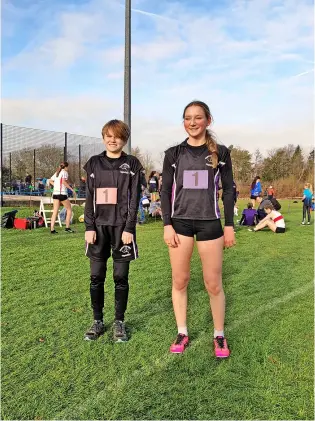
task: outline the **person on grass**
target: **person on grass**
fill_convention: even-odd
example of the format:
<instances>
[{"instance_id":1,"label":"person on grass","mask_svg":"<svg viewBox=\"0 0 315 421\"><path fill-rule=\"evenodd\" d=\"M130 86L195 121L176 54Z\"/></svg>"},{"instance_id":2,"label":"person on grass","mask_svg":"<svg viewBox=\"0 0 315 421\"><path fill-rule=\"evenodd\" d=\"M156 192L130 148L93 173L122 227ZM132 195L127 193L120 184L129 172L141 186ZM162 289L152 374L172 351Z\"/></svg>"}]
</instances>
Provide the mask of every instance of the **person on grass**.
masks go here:
<instances>
[{"instance_id":1,"label":"person on grass","mask_svg":"<svg viewBox=\"0 0 315 421\"><path fill-rule=\"evenodd\" d=\"M251 185L251 191L250 198L253 205L253 207L255 207L257 199L257 197L261 195L262 191L262 188L259 176L256 176L253 181Z\"/></svg>"},{"instance_id":2,"label":"person on grass","mask_svg":"<svg viewBox=\"0 0 315 421\"><path fill-rule=\"evenodd\" d=\"M275 210L274 209L273 205L266 204L264 208L267 215L264 219L259 222L256 227L252 229L250 227L249 231L255 232L261 230L266 227L267 227L276 233L285 233L285 222L283 217L281 213Z\"/></svg>"},{"instance_id":3,"label":"person on grass","mask_svg":"<svg viewBox=\"0 0 315 421\"><path fill-rule=\"evenodd\" d=\"M303 204L303 216L302 225L305 225L306 223L306 213L308 217L308 221L307 224L310 225L311 215L311 211L313 195L311 185L310 183L306 183L304 186L303 196L302 200Z\"/></svg>"},{"instance_id":4,"label":"person on grass","mask_svg":"<svg viewBox=\"0 0 315 421\"><path fill-rule=\"evenodd\" d=\"M247 205L247 208L243 210L241 219L239 222L240 225L249 226L253 226L256 224L257 212L257 211L254 207L253 209L253 205L250 201Z\"/></svg>"},{"instance_id":5,"label":"person on grass","mask_svg":"<svg viewBox=\"0 0 315 421\"><path fill-rule=\"evenodd\" d=\"M67 191L68 189L74 193L73 189L68 182L68 162L62 162L57 170L53 176L49 180L49 184L53 185L53 210L50 227L51 234L56 234L58 233L54 228L59 209L62 204L66 210L66 225L65 232L70 233L74 233L74 231L70 228L70 224L72 215L72 210L70 200L69 202Z\"/></svg>"},{"instance_id":6,"label":"person on grass","mask_svg":"<svg viewBox=\"0 0 315 421\"><path fill-rule=\"evenodd\" d=\"M86 201L84 217L85 227L86 254L90 259L90 294L94 320L92 325L85 334L85 340L95 340L106 331L103 321L104 293L104 285L107 267L107 261L111 254L113 258L113 276L115 287L115 319L113 325L113 341L118 342L124 342L128 340L124 319L127 306L129 289L129 263L138 257L138 252L135 235L143 169L138 159L123 152L123 148L126 144L130 135L129 127L123 122L119 120L112 120L105 124L102 130L102 135L106 150L99 155L91 157L84 167L87 174L86 181Z\"/></svg>"},{"instance_id":7,"label":"person on grass","mask_svg":"<svg viewBox=\"0 0 315 421\"><path fill-rule=\"evenodd\" d=\"M224 146L218 145L213 134L206 128L212 123L212 118L209 108L203 101L193 101L185 107L183 115L185 129L189 136L182 144L170 148L166 151L163 166L163 183L161 197L161 203L164 225L164 240L169 248L170 261L172 270L172 300L178 332L175 342L170 346L170 353L183 353L189 342L186 318L187 312L187 288L190 276L190 262L194 246L194 237L196 237L197 247L202 262L204 282L209 296L214 325L214 349L216 357L223 358L228 357L230 353L224 333L225 303L225 297L222 285L222 271L223 247L232 247L235 243L235 237L233 223L233 209L234 205L232 165L229 150ZM220 176L222 183L225 220L224 232L222 229L217 196L218 184Z\"/></svg>"}]
</instances>

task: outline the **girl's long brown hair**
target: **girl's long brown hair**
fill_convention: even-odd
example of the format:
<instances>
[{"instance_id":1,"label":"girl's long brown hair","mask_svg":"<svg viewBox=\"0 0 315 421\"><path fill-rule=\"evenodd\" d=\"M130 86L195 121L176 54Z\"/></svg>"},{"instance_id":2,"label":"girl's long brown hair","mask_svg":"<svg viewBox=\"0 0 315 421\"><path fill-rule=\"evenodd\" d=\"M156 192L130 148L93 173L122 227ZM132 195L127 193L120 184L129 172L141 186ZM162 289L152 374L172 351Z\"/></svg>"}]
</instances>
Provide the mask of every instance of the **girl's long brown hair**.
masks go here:
<instances>
[{"instance_id":1,"label":"girl's long brown hair","mask_svg":"<svg viewBox=\"0 0 315 421\"><path fill-rule=\"evenodd\" d=\"M56 172L56 177L58 177L61 171L62 169L63 171L63 169L68 167L68 162L62 162L59 166Z\"/></svg>"},{"instance_id":2,"label":"girl's long brown hair","mask_svg":"<svg viewBox=\"0 0 315 421\"><path fill-rule=\"evenodd\" d=\"M206 144L209 151L212 157L212 165L215 169L218 165L218 147L215 135L211 130L207 129L206 132ZM209 119L210 117L211 122L213 122L213 118L209 108L207 104L201 101L196 100L191 102L185 107L183 114L183 119L185 118L185 114L187 109L192 106L197 106L201 107L204 111L206 118Z\"/></svg>"}]
</instances>

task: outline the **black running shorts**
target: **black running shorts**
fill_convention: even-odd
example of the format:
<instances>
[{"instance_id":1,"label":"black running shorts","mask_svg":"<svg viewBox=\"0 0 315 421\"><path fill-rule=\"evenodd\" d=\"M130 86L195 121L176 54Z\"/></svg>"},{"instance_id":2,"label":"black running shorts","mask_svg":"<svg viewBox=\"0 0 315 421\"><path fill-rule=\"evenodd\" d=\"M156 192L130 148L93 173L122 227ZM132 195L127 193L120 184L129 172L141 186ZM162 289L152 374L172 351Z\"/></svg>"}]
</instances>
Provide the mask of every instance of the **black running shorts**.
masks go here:
<instances>
[{"instance_id":1,"label":"black running shorts","mask_svg":"<svg viewBox=\"0 0 315 421\"><path fill-rule=\"evenodd\" d=\"M138 250L135 238L135 232L134 235L134 241L129 244L124 245L121 239L124 230L124 226L106 226L102 225L100 226L96 226L96 242L93 244L86 244L86 256L92 260L99 261L106 261L112 255L114 262L124 262L134 260L138 257Z\"/></svg>"},{"instance_id":2,"label":"black running shorts","mask_svg":"<svg viewBox=\"0 0 315 421\"><path fill-rule=\"evenodd\" d=\"M219 238L223 236L223 231L220 219L214 220L199 220L181 219L173 218L172 223L173 227L177 234L185 236L192 237L196 236L196 241L204 241L213 240Z\"/></svg>"},{"instance_id":3,"label":"black running shorts","mask_svg":"<svg viewBox=\"0 0 315 421\"><path fill-rule=\"evenodd\" d=\"M285 228L283 227L276 227L276 229L275 233L285 233Z\"/></svg>"},{"instance_id":4,"label":"black running shorts","mask_svg":"<svg viewBox=\"0 0 315 421\"><path fill-rule=\"evenodd\" d=\"M57 194L58 195L54 194L53 197L53 199L58 200L62 202L68 199L68 196L67 195Z\"/></svg>"}]
</instances>

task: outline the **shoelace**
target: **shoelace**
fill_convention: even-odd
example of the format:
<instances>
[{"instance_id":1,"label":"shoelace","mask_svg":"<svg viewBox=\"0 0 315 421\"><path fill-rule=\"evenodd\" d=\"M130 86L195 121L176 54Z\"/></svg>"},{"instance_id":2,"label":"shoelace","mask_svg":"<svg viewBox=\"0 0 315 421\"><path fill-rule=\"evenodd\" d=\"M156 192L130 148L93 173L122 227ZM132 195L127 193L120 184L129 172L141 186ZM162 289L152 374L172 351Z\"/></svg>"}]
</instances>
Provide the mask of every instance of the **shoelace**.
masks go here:
<instances>
[{"instance_id":1,"label":"shoelace","mask_svg":"<svg viewBox=\"0 0 315 421\"><path fill-rule=\"evenodd\" d=\"M224 337L216 337L215 339L217 343L220 348L224 348Z\"/></svg>"},{"instance_id":2,"label":"shoelace","mask_svg":"<svg viewBox=\"0 0 315 421\"><path fill-rule=\"evenodd\" d=\"M175 342L175 346L176 345L182 344L180 343L184 340L185 336L184 334L178 334Z\"/></svg>"},{"instance_id":3,"label":"shoelace","mask_svg":"<svg viewBox=\"0 0 315 421\"><path fill-rule=\"evenodd\" d=\"M123 324L120 322L115 322L115 329L119 331L120 335L121 334L125 333L122 331L124 330L123 328Z\"/></svg>"},{"instance_id":4,"label":"shoelace","mask_svg":"<svg viewBox=\"0 0 315 421\"><path fill-rule=\"evenodd\" d=\"M90 332L95 333L99 333L97 332L101 331L102 327L102 323L100 322L94 322L92 326L91 327Z\"/></svg>"}]
</instances>

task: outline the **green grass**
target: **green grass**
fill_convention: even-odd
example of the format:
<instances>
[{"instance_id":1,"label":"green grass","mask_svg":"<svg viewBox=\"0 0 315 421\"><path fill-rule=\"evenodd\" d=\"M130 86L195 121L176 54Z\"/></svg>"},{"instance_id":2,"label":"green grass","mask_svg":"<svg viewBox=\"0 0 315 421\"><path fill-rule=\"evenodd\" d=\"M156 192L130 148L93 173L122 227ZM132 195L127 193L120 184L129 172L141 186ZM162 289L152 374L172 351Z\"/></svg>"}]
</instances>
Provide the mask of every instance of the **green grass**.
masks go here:
<instances>
[{"instance_id":1,"label":"green grass","mask_svg":"<svg viewBox=\"0 0 315 421\"><path fill-rule=\"evenodd\" d=\"M200 261L196 252L193 257L189 293L188 325L192 344L183 355L171 355L168 350L176 332L171 300L171 274L167 249L163 243L161 222L153 222L138 228L138 242L141 258L131 264L130 282L131 286L127 317L131 340L125 344L112 344L110 328L113 318L113 295L112 264L110 260L106 285L105 320L108 330L96 343L83 342L83 334L92 321L89 293L89 261L84 256L84 224L75 224L76 233L72 235L62 232L57 236L51 236L46 228L29 231L2 230L2 419L187 419L314 420L313 391L313 334L314 330L313 269L313 226L301 226L301 203L294 204L281 201L288 229L284 236L269 232L249 233L246 228L236 228L237 247L225 251L223 272L227 306L226 319L226 333L231 349L231 359L218 361L213 357L212 344L213 326L208 305L208 298L203 285ZM18 216L31 215L30 209L20 209ZM76 216L83 212L77 208Z\"/></svg>"}]
</instances>

